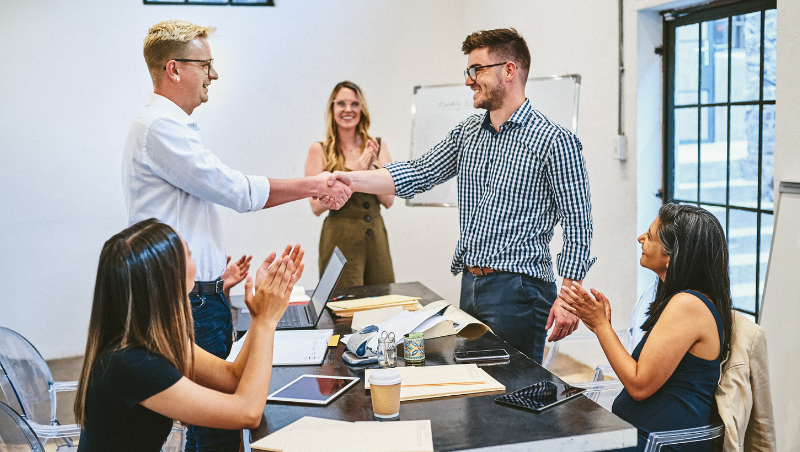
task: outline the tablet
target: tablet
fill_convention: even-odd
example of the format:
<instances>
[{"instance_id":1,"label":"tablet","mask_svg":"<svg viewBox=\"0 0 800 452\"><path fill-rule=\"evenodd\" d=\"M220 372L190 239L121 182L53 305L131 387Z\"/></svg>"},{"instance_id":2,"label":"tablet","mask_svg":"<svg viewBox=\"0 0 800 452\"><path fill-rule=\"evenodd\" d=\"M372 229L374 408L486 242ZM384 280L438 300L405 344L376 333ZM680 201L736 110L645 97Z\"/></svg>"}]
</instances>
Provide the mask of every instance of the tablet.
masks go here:
<instances>
[{"instance_id":1,"label":"tablet","mask_svg":"<svg viewBox=\"0 0 800 452\"><path fill-rule=\"evenodd\" d=\"M306 374L301 376L268 396L268 401L292 402L297 403L321 405L326 405L360 380L354 377L315 375L310 375Z\"/></svg>"},{"instance_id":2,"label":"tablet","mask_svg":"<svg viewBox=\"0 0 800 452\"><path fill-rule=\"evenodd\" d=\"M502 396L496 399L497 403L514 406L537 412L540 412L553 406L576 397L586 390L582 388L573 387L567 384L555 383L548 381L541 381L528 387Z\"/></svg>"}]
</instances>

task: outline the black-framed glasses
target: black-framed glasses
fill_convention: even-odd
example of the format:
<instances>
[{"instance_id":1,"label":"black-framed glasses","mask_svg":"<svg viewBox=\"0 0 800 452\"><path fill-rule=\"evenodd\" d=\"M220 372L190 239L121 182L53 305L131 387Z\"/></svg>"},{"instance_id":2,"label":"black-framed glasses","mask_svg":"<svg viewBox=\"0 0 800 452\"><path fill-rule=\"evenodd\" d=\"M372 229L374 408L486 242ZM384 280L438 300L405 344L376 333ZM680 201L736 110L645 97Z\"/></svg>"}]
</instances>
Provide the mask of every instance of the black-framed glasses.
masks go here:
<instances>
[{"instance_id":1,"label":"black-framed glasses","mask_svg":"<svg viewBox=\"0 0 800 452\"><path fill-rule=\"evenodd\" d=\"M207 60L187 59L172 59L169 61L187 62L204 63L204 67L207 69L207 75L210 75L210 71L213 65L213 63L214 59L212 58ZM166 64L163 69L166 70Z\"/></svg>"},{"instance_id":2,"label":"black-framed glasses","mask_svg":"<svg viewBox=\"0 0 800 452\"><path fill-rule=\"evenodd\" d=\"M469 78L474 81L478 80L477 79L477 74L478 70L492 67L504 65L508 63L508 61L506 62L493 64L489 65L479 66L475 66L467 68L464 72L465 79Z\"/></svg>"}]
</instances>

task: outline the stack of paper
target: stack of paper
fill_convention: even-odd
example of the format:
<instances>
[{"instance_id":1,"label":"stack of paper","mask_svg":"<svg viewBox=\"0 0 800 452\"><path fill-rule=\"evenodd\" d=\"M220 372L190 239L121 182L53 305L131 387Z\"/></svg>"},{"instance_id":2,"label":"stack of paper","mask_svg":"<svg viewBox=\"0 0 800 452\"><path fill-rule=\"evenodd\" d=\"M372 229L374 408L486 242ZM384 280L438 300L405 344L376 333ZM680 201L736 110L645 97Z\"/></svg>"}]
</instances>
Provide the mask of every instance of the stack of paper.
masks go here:
<instances>
[{"instance_id":1,"label":"stack of paper","mask_svg":"<svg viewBox=\"0 0 800 452\"><path fill-rule=\"evenodd\" d=\"M465 312L443 300L439 300L425 306L419 311L439 311L445 307L444 316L445 321L432 325L424 324L415 328L412 332L424 332L424 338L429 339L458 334L465 328L471 325L476 332L481 334L485 331L491 331L489 327ZM352 331L355 332L368 325L379 325L394 317L402 312L402 307L390 307L375 310L355 312L351 325Z\"/></svg>"},{"instance_id":2,"label":"stack of paper","mask_svg":"<svg viewBox=\"0 0 800 452\"><path fill-rule=\"evenodd\" d=\"M290 365L320 365L324 359L333 333L333 329L315 329L313 330L292 330L276 331L274 336L273 353L273 366ZM230 362L234 362L242 348L248 334L246 334L233 344L231 351L226 360Z\"/></svg>"},{"instance_id":3,"label":"stack of paper","mask_svg":"<svg viewBox=\"0 0 800 452\"><path fill-rule=\"evenodd\" d=\"M250 445L251 449L278 452L307 452L323 450L327 452L433 452L432 434L430 420L382 422L358 422L354 423L306 416L293 423Z\"/></svg>"},{"instance_id":4,"label":"stack of paper","mask_svg":"<svg viewBox=\"0 0 800 452\"><path fill-rule=\"evenodd\" d=\"M400 401L404 401L469 394L493 392L505 392L505 386L500 383L475 364L462 364L458 365L411 367L398 367L394 369L402 376ZM370 389L369 376L375 369L365 369L365 388Z\"/></svg>"},{"instance_id":5,"label":"stack of paper","mask_svg":"<svg viewBox=\"0 0 800 452\"><path fill-rule=\"evenodd\" d=\"M342 317L352 317L355 312L377 309L396 306L411 311L415 311L421 309L422 305L417 301L421 298L408 296L393 294L389 295L357 299L332 302L327 303L327 308L328 306L335 315Z\"/></svg>"}]
</instances>

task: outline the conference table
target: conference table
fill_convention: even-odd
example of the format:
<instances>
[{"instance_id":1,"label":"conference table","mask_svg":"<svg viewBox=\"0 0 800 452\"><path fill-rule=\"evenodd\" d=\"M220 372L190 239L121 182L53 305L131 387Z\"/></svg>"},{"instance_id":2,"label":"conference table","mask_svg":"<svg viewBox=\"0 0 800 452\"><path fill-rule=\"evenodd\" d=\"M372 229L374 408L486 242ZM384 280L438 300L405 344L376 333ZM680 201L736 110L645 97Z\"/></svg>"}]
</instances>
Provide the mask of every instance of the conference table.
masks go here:
<instances>
[{"instance_id":1,"label":"conference table","mask_svg":"<svg viewBox=\"0 0 800 452\"><path fill-rule=\"evenodd\" d=\"M435 451L491 451L556 450L560 452L616 450L636 445L636 429L589 399L582 396L537 413L498 404L494 400L501 394L461 396L402 402L399 420L430 420ZM321 366L274 366L270 383L270 394L303 374L353 376L361 379L357 384L327 406L314 406L272 402L267 402L260 426L250 431L251 441L256 441L306 416L348 421L374 421L369 391L364 388L364 368L378 368L377 364L349 368L342 360L345 345L341 344L330 348ZM541 380L562 383L559 378L490 332L478 333L467 328L457 335L425 340L426 366L454 364L453 352L458 350L507 349L511 360L501 364L481 364L481 368L506 387L506 392L516 391ZM364 297L397 294L420 297L423 305L443 299L419 282L410 282L337 289L332 296L353 295ZM325 329L332 328L337 335L351 334L350 319L332 316L327 308L319 321L318 328ZM246 329L247 318L240 318L236 330ZM404 366L401 345L398 349L398 366Z\"/></svg>"}]
</instances>

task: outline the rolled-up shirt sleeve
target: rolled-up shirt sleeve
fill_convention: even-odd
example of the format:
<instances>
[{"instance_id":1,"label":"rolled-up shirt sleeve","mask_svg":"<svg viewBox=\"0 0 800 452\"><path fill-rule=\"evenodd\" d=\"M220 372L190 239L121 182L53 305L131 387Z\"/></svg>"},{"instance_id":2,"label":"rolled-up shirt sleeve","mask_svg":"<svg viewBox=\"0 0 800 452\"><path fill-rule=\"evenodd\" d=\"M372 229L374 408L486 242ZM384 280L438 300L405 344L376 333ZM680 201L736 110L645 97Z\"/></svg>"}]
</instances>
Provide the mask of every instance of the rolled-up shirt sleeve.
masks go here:
<instances>
[{"instance_id":1,"label":"rolled-up shirt sleeve","mask_svg":"<svg viewBox=\"0 0 800 452\"><path fill-rule=\"evenodd\" d=\"M582 154L582 146L576 135L563 131L552 140L550 154L551 159L547 176L554 195L560 220L563 230L563 250L557 257L557 267L559 275L574 280L582 280L597 258L590 258L593 227L591 209L591 200L588 176Z\"/></svg>"},{"instance_id":2,"label":"rolled-up shirt sleeve","mask_svg":"<svg viewBox=\"0 0 800 452\"><path fill-rule=\"evenodd\" d=\"M394 182L397 196L404 199L409 199L420 193L427 191L457 175L458 148L458 142L463 123L447 134L447 137L419 158L409 161L390 162L384 166L390 173Z\"/></svg>"},{"instance_id":3,"label":"rolled-up shirt sleeve","mask_svg":"<svg viewBox=\"0 0 800 452\"><path fill-rule=\"evenodd\" d=\"M155 174L184 191L201 199L241 212L254 212L262 209L268 200L270 189L268 178L261 176L248 176L225 165L197 139L185 133L186 126L169 117L163 117L156 120L150 128L144 149L143 160Z\"/></svg>"}]
</instances>

